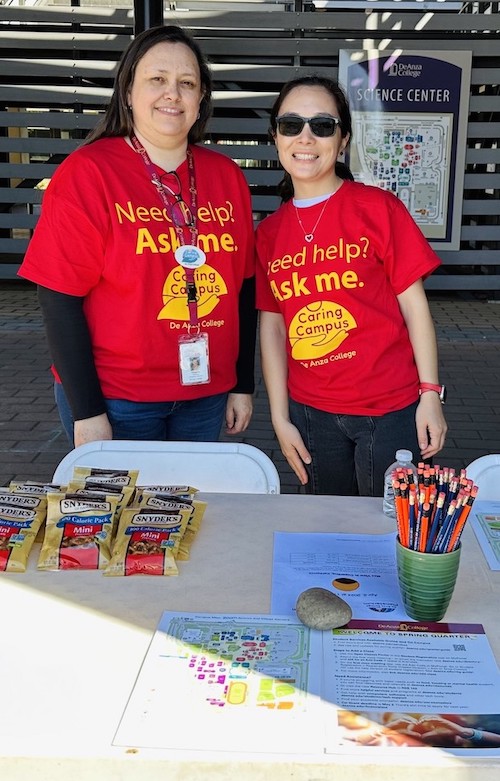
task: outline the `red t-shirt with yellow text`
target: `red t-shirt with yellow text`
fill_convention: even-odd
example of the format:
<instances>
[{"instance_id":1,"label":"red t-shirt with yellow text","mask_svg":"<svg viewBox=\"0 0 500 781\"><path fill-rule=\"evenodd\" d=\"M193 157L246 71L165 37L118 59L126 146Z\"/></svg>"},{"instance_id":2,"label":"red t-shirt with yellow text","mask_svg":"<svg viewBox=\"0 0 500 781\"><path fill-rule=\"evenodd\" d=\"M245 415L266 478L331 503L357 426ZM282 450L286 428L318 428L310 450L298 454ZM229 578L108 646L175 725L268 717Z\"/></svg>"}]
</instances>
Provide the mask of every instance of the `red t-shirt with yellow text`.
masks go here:
<instances>
[{"instance_id":1,"label":"red t-shirt with yellow text","mask_svg":"<svg viewBox=\"0 0 500 781\"><path fill-rule=\"evenodd\" d=\"M84 311L88 322L98 374L104 397L134 401L168 401L192 399L228 391L235 385L238 348L238 296L244 278L254 274L253 226L249 190L242 172L231 159L204 147L192 146L196 176L198 244L206 252L207 262L195 272L198 294L198 316L201 330L209 334L210 364L210 383L185 387L179 383L178 337L188 333L189 319L184 270L176 263L173 252L179 245L175 229L140 157L122 137L101 139L74 152L59 166L44 196L41 215L19 274L33 282L62 293L85 298ZM184 199L190 205L188 168L186 160L178 169ZM187 230L185 243L192 241Z\"/></svg>"},{"instance_id":2,"label":"red t-shirt with yellow text","mask_svg":"<svg viewBox=\"0 0 500 781\"><path fill-rule=\"evenodd\" d=\"M300 227L293 201L287 202L260 224L257 230L257 307L262 310L282 313L287 330L288 384L290 396L296 401L332 413L358 415L379 415L404 408L418 399L418 376L407 329L396 298L416 281L429 275L441 262L402 203L391 193L375 187L345 181L326 206L310 243L305 241L304 231L312 230L325 205L325 201L299 210L304 232Z\"/></svg>"}]
</instances>

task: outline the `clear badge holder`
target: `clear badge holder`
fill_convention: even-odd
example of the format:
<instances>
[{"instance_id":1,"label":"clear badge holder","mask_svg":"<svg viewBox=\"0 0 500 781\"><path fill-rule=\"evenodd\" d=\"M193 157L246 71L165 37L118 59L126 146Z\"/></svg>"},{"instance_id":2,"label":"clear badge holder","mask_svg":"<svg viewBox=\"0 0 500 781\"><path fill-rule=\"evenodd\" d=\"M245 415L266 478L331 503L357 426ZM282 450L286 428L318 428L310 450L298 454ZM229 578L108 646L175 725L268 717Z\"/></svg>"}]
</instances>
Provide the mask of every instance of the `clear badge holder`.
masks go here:
<instances>
[{"instance_id":1,"label":"clear badge holder","mask_svg":"<svg viewBox=\"0 0 500 781\"><path fill-rule=\"evenodd\" d=\"M179 359L180 381L182 385L187 386L192 385L205 384L210 382L209 352L208 338L208 334L199 332L195 335L184 335L179 338Z\"/></svg>"}]
</instances>

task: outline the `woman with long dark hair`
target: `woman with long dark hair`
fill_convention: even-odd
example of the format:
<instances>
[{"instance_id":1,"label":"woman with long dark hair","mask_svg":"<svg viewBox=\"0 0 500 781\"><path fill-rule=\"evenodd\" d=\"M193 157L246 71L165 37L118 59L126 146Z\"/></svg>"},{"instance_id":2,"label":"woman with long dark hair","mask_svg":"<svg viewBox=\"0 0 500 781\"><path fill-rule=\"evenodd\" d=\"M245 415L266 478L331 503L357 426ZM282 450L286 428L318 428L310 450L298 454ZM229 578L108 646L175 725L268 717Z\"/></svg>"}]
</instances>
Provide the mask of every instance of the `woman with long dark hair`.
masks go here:
<instances>
[{"instance_id":1,"label":"woman with long dark hair","mask_svg":"<svg viewBox=\"0 0 500 781\"><path fill-rule=\"evenodd\" d=\"M197 43L179 26L163 26L145 31L134 39L122 57L109 107L84 145L70 155L57 170L44 197L42 212L19 274L37 284L54 366L56 400L67 435L74 445L101 439L216 440L224 420L227 433L241 433L248 425L252 411L255 317L253 279L253 229L249 189L242 173L232 160L199 144L211 111L211 74Z\"/></svg>"}]
</instances>

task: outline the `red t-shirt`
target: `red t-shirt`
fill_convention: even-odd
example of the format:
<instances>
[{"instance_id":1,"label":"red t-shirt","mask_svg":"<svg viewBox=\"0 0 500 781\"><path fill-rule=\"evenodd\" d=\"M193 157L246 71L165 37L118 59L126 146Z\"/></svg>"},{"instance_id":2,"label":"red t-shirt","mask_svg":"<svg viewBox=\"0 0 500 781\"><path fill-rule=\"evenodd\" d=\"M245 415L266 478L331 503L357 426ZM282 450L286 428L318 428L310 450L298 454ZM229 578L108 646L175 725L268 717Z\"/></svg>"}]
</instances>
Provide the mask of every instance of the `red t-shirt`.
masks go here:
<instances>
[{"instance_id":1,"label":"red t-shirt","mask_svg":"<svg viewBox=\"0 0 500 781\"><path fill-rule=\"evenodd\" d=\"M257 305L260 310L282 313L287 330L288 374L289 393L294 400L328 412L355 415L379 415L404 408L418 399L418 377L408 333L396 297L419 279L428 276L441 262L402 203L392 193L346 180L328 203L310 244L304 240L304 231L313 230L325 202L298 210L305 230L300 227L293 202L289 201L261 223L257 230Z\"/></svg>"},{"instance_id":2,"label":"red t-shirt","mask_svg":"<svg viewBox=\"0 0 500 781\"><path fill-rule=\"evenodd\" d=\"M244 278L254 274L253 225L249 190L242 172L232 160L204 147L193 146L198 208L198 245L206 251L207 262L195 272L199 297L198 314L201 330L209 334L210 383L185 387L179 383L178 339L188 332L189 317L184 272L172 254L178 244L177 234L142 160L123 138L105 138L77 149L59 166L44 197L41 215L20 271L21 276L55 291L85 298L84 309L90 331L95 362L104 397L138 401L170 401L197 398L230 390L236 383L235 365L238 353L238 295ZM185 200L190 204L188 167L186 161L177 169ZM191 242L188 231L184 242Z\"/></svg>"}]
</instances>

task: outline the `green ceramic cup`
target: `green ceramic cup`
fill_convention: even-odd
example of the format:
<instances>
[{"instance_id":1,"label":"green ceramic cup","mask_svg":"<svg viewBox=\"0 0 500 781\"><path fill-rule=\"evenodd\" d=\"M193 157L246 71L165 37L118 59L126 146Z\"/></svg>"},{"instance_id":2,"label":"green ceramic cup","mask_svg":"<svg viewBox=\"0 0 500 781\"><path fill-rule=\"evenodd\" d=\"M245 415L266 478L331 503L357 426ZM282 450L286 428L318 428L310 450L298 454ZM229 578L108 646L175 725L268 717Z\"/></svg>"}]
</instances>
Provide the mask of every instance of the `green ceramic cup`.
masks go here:
<instances>
[{"instance_id":1,"label":"green ceramic cup","mask_svg":"<svg viewBox=\"0 0 500 781\"><path fill-rule=\"evenodd\" d=\"M421 621L440 621L445 614L452 596L456 581L459 566L461 545L454 552L440 554L424 553L407 549L396 540L396 557L399 585L404 606L409 617Z\"/></svg>"}]
</instances>

